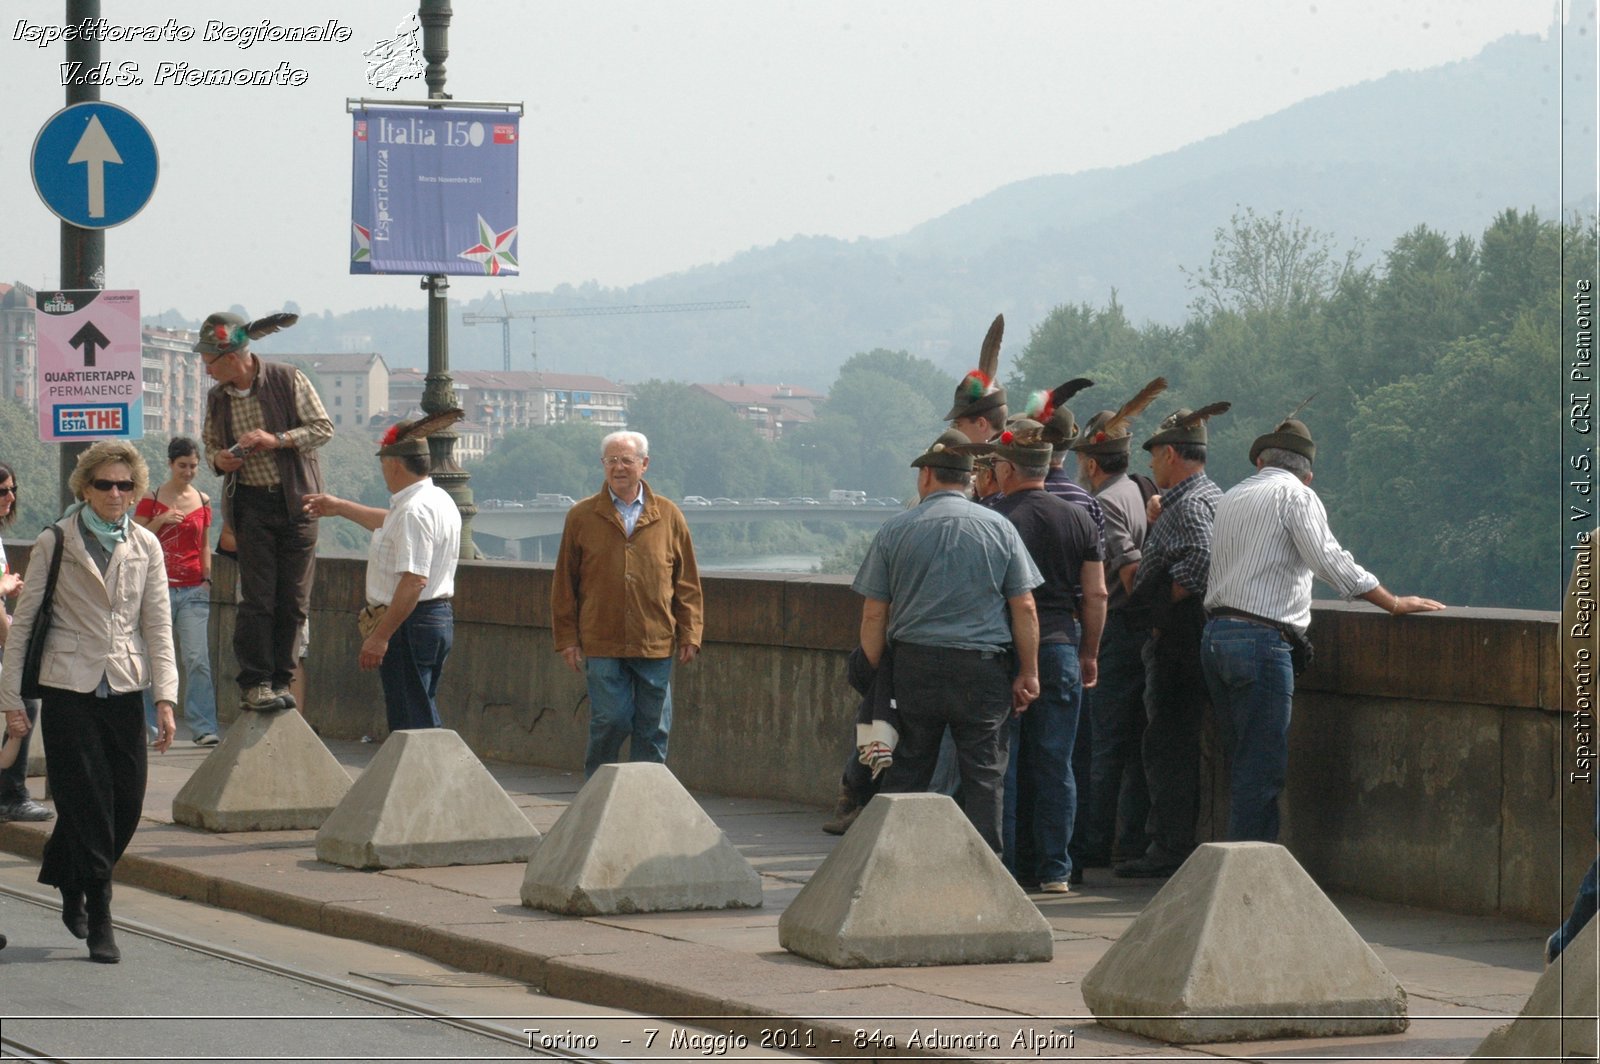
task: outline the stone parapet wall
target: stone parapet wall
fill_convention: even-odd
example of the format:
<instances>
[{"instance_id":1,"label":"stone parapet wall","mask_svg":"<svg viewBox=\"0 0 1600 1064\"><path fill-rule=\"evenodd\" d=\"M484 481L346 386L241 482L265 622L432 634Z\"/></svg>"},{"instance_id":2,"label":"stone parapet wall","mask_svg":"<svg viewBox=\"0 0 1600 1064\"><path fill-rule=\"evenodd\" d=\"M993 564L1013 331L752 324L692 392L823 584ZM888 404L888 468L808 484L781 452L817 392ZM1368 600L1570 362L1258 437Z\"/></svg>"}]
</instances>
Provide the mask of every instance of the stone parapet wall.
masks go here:
<instances>
[{"instance_id":1,"label":"stone parapet wall","mask_svg":"<svg viewBox=\"0 0 1600 1064\"><path fill-rule=\"evenodd\" d=\"M1568 782L1576 740L1561 707L1557 613L1462 608L1438 615L1391 618L1367 606L1320 602L1315 607L1316 664L1298 683L1282 839L1322 887L1433 908L1520 917L1555 925L1594 852L1592 786ZM693 790L830 806L849 746L856 697L845 682L845 657L857 639L861 603L844 577L718 573L706 576L706 646L695 665L676 669L670 767ZM577 790L587 730L585 683L555 654L549 624L550 566L477 561L461 565L457 581L455 644L440 693L443 718L483 758L570 769ZM347 739L385 734L378 674L357 670L355 613L363 598L364 558L325 556L319 559L313 605L307 717L325 737ZM232 718L232 568L219 558L212 632L222 716ZM1202 838L1225 822L1226 781L1210 726L1206 729ZM24 563L27 545L11 544L12 559Z\"/></svg>"}]
</instances>

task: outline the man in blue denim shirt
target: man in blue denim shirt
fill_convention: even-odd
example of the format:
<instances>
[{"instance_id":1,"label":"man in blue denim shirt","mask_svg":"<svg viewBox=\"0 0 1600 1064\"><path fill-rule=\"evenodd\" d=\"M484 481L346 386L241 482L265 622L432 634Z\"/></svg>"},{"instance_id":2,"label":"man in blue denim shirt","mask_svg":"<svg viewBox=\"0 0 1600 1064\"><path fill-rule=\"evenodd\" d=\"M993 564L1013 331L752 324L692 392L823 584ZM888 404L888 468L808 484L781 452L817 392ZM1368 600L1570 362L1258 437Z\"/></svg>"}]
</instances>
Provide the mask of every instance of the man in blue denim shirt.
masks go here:
<instances>
[{"instance_id":1,"label":"man in blue denim shirt","mask_svg":"<svg viewBox=\"0 0 1600 1064\"><path fill-rule=\"evenodd\" d=\"M973 459L958 449L969 443L961 433L950 429L911 464L918 469L919 505L884 522L874 538L852 586L864 598L860 642L869 663L876 667L890 641L894 649L894 695L900 714L900 739L882 789L889 794L926 791L946 728L955 740L960 764L963 806L970 821L997 854L1002 851L1002 795L1006 761L1005 724L1011 712L1024 710L1039 694L1038 622L1031 590L1043 581L1014 526L999 514L972 503L965 495Z\"/></svg>"},{"instance_id":2,"label":"man in blue denim shirt","mask_svg":"<svg viewBox=\"0 0 1600 1064\"><path fill-rule=\"evenodd\" d=\"M1315 445L1305 424L1290 417L1254 442L1249 456L1259 471L1225 493L1217 504L1205 606L1209 617L1202 640L1202 666L1224 746L1231 755L1230 806L1227 839L1276 842L1279 830L1278 798L1286 778L1289 726L1294 685L1291 646L1303 640L1309 626L1313 575L1346 599L1362 598L1395 615L1443 609L1442 603L1414 596L1394 596L1332 537L1321 501L1310 486Z\"/></svg>"}]
</instances>

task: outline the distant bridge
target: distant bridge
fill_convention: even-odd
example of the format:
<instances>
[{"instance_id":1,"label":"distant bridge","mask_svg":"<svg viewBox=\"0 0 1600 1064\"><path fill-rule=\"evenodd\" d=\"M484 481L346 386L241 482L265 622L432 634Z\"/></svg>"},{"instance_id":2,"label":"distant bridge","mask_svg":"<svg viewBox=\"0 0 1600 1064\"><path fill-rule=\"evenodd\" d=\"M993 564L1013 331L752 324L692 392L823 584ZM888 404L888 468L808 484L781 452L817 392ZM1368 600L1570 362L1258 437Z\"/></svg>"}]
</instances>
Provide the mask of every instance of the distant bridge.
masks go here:
<instances>
[{"instance_id":1,"label":"distant bridge","mask_svg":"<svg viewBox=\"0 0 1600 1064\"><path fill-rule=\"evenodd\" d=\"M811 503L679 505L691 527L704 525L773 520L794 521L840 521L874 528L902 510L900 506L819 502ZM528 552L510 549L510 543L560 536L568 507L546 505L521 508L480 508L472 522L473 533L505 542L508 548L505 552L531 561L552 553L532 544Z\"/></svg>"}]
</instances>

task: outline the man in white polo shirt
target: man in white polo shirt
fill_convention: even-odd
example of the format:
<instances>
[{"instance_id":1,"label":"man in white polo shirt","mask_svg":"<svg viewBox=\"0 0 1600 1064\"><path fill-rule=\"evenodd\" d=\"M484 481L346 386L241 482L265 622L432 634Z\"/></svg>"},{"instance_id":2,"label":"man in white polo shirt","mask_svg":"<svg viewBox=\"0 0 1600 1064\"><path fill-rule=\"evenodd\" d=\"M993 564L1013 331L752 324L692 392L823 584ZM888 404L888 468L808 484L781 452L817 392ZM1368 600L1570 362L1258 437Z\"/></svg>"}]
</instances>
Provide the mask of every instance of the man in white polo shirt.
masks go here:
<instances>
[{"instance_id":1,"label":"man in white polo shirt","mask_svg":"<svg viewBox=\"0 0 1600 1064\"><path fill-rule=\"evenodd\" d=\"M379 669L390 731L442 726L435 699L442 668L453 641L452 595L460 547L461 519L456 503L429 477L430 463L426 434L450 424L445 415L422 422L402 422L388 430L378 453L391 498L389 509L369 507L323 493L306 497L305 510L317 516L343 516L372 531L366 578L367 608L362 611L363 642L357 659L362 670Z\"/></svg>"}]
</instances>

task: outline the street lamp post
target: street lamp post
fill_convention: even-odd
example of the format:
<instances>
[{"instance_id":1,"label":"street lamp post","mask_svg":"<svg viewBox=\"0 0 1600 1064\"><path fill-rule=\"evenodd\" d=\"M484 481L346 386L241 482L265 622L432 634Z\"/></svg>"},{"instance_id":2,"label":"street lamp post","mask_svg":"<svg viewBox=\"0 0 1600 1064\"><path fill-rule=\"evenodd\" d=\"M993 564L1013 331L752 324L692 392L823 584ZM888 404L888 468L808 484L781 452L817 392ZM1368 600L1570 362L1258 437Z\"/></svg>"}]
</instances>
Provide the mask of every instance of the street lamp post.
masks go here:
<instances>
[{"instance_id":1,"label":"street lamp post","mask_svg":"<svg viewBox=\"0 0 1600 1064\"><path fill-rule=\"evenodd\" d=\"M428 367L421 404L424 414L436 415L456 406L449 368L448 343L448 281L444 274L432 274L422 279L421 286L428 294ZM479 556L472 538L471 523L477 511L469 483L470 476L457 461L453 451L460 436L451 428L429 436L432 477L454 500L461 514L461 558L471 559ZM448 31L453 12L448 0L420 0L418 17L422 28L423 55L426 61L425 78L429 99L447 100L451 97L445 92L445 62L448 57Z\"/></svg>"}]
</instances>

